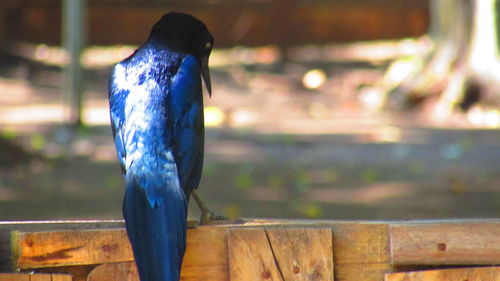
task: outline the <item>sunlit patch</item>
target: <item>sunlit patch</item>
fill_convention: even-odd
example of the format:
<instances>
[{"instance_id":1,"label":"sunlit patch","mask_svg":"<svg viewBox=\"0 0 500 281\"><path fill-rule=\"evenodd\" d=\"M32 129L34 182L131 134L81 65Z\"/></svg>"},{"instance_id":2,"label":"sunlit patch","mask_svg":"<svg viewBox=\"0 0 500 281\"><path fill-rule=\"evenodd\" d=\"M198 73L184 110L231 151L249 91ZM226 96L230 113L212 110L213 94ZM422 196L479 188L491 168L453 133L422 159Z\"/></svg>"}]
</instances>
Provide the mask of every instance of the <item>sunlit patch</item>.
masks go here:
<instances>
[{"instance_id":1,"label":"sunlit patch","mask_svg":"<svg viewBox=\"0 0 500 281\"><path fill-rule=\"evenodd\" d=\"M4 108L0 112L0 124L38 124L50 122L59 122L64 119L65 115L67 111L65 107L57 105L39 104L40 105L24 106L19 106Z\"/></svg>"},{"instance_id":2,"label":"sunlit patch","mask_svg":"<svg viewBox=\"0 0 500 281\"><path fill-rule=\"evenodd\" d=\"M417 61L416 59L406 58L408 59L402 59L398 60L391 64L383 80L390 85L398 84L420 69L422 66L421 61Z\"/></svg>"},{"instance_id":3,"label":"sunlit patch","mask_svg":"<svg viewBox=\"0 0 500 281\"><path fill-rule=\"evenodd\" d=\"M500 126L500 114L499 110L495 110L490 110L486 112L485 111L484 117L485 125L491 128L496 128Z\"/></svg>"},{"instance_id":4,"label":"sunlit patch","mask_svg":"<svg viewBox=\"0 0 500 281\"><path fill-rule=\"evenodd\" d=\"M109 107L105 106L92 106L90 107L85 107L83 111L83 122L88 125L108 125L110 122Z\"/></svg>"},{"instance_id":5,"label":"sunlit patch","mask_svg":"<svg viewBox=\"0 0 500 281\"><path fill-rule=\"evenodd\" d=\"M479 107L472 107L467 113L467 118L470 123L474 125L478 126L482 125L483 121L483 113L481 108Z\"/></svg>"},{"instance_id":6,"label":"sunlit patch","mask_svg":"<svg viewBox=\"0 0 500 281\"><path fill-rule=\"evenodd\" d=\"M358 96L358 99L363 106L367 109L374 111L377 111L381 109L385 102L385 93L383 90L376 87L366 87L362 89L361 89Z\"/></svg>"},{"instance_id":7,"label":"sunlit patch","mask_svg":"<svg viewBox=\"0 0 500 281\"><path fill-rule=\"evenodd\" d=\"M309 71L303 76L302 82L305 88L310 89L316 89L320 87L325 83L327 78L325 72L322 70L318 69L314 69Z\"/></svg>"},{"instance_id":8,"label":"sunlit patch","mask_svg":"<svg viewBox=\"0 0 500 281\"><path fill-rule=\"evenodd\" d=\"M213 106L208 106L204 108L204 114L205 126L212 127L214 127L219 126L223 124L225 120L225 113L220 108Z\"/></svg>"},{"instance_id":9,"label":"sunlit patch","mask_svg":"<svg viewBox=\"0 0 500 281\"><path fill-rule=\"evenodd\" d=\"M281 53L278 47L271 45L254 48L246 48L239 46L233 48L227 49L219 49L213 50L210 59L210 65L215 67L220 66L236 65L241 64L257 64L255 63L268 64L273 63L277 61L281 58Z\"/></svg>"},{"instance_id":10,"label":"sunlit patch","mask_svg":"<svg viewBox=\"0 0 500 281\"><path fill-rule=\"evenodd\" d=\"M255 117L256 118L254 113L248 110L244 109L240 109L233 111L231 114L231 123L232 125L237 127L244 126L251 124L255 121Z\"/></svg>"},{"instance_id":11,"label":"sunlit patch","mask_svg":"<svg viewBox=\"0 0 500 281\"><path fill-rule=\"evenodd\" d=\"M86 48L82 54L82 58L81 60L83 65L88 68L94 68L105 67L116 63L124 59L132 54L137 47L135 46L119 45L107 47L95 46Z\"/></svg>"},{"instance_id":12,"label":"sunlit patch","mask_svg":"<svg viewBox=\"0 0 500 281\"><path fill-rule=\"evenodd\" d=\"M446 102L438 102L434 107L431 113L431 117L433 121L440 123L444 122L449 119L452 113L453 113L451 104L447 104Z\"/></svg>"},{"instance_id":13,"label":"sunlit patch","mask_svg":"<svg viewBox=\"0 0 500 281\"><path fill-rule=\"evenodd\" d=\"M384 142L397 142L401 140L402 134L401 129L391 126L387 126L381 128L375 133L373 137L375 141Z\"/></svg>"},{"instance_id":14,"label":"sunlit patch","mask_svg":"<svg viewBox=\"0 0 500 281\"><path fill-rule=\"evenodd\" d=\"M468 111L467 116L468 121L472 124L476 126L487 127L492 128L496 128L500 127L500 111L497 109L486 109L479 106L475 106Z\"/></svg>"}]
</instances>

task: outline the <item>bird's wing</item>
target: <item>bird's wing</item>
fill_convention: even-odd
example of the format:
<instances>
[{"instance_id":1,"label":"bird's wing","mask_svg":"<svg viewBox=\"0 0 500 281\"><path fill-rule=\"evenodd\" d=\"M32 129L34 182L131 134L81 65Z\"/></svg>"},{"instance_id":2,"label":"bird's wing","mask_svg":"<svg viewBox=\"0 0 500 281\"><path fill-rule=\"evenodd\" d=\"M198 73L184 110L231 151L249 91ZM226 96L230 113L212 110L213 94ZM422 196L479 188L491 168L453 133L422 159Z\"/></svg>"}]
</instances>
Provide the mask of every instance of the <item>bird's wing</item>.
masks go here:
<instances>
[{"instance_id":1,"label":"bird's wing","mask_svg":"<svg viewBox=\"0 0 500 281\"><path fill-rule=\"evenodd\" d=\"M121 62L114 66L112 72L109 82L109 91L108 95L110 108L110 115L112 132L119 162L122 172L125 173L125 164L126 152L124 142L124 134L123 132L125 124L125 105L126 99L130 91L130 89L126 79L125 62Z\"/></svg>"},{"instance_id":2,"label":"bird's wing","mask_svg":"<svg viewBox=\"0 0 500 281\"><path fill-rule=\"evenodd\" d=\"M170 88L171 102L171 113L175 116L174 133L174 151L179 173L181 185L187 198L189 198L191 190L197 188L200 180L203 162L204 133L203 100L201 82L201 72L199 63L194 56L186 55L183 60L176 74L173 78Z\"/></svg>"}]
</instances>

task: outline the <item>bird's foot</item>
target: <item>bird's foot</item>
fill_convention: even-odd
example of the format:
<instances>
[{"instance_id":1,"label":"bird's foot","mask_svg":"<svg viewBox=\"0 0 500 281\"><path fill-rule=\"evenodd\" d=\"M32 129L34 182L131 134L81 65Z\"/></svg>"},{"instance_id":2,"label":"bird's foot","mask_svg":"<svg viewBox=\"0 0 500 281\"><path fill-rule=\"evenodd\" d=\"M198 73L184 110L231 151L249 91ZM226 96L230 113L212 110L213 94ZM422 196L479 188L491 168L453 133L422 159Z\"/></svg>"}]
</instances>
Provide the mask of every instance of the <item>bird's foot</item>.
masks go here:
<instances>
[{"instance_id":1,"label":"bird's foot","mask_svg":"<svg viewBox=\"0 0 500 281\"><path fill-rule=\"evenodd\" d=\"M226 221L229 219L223 215L217 214L207 209L204 210L202 210L199 221L199 225L205 225L219 222L220 221Z\"/></svg>"},{"instance_id":2,"label":"bird's foot","mask_svg":"<svg viewBox=\"0 0 500 281\"><path fill-rule=\"evenodd\" d=\"M199 225L214 224L212 223L218 224L216 223L226 221L228 220L228 218L222 215L216 214L208 209L195 190L194 190L190 193L197 204L201 212L200 220L199 221Z\"/></svg>"}]
</instances>

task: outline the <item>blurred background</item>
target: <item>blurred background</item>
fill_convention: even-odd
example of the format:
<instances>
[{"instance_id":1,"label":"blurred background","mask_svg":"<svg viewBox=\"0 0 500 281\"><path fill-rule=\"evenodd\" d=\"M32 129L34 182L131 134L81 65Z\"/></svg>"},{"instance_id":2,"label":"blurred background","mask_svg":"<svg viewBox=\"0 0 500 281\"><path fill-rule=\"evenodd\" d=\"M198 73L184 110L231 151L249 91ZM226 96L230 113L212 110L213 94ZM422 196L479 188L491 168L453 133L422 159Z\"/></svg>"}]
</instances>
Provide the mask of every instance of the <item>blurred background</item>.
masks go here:
<instances>
[{"instance_id":1,"label":"blurred background","mask_svg":"<svg viewBox=\"0 0 500 281\"><path fill-rule=\"evenodd\" d=\"M498 43L499 8L496 0L309 0L62 0L1 0L0 8L0 220L121 218L123 183L112 140L108 114L107 83L112 65L130 55L148 36L151 27L166 11L183 11L194 15L204 21L215 38L215 47L210 60L213 90L212 99L206 98L206 156L200 192L212 209L231 217L356 219L401 219L498 217L500 213L500 102ZM191 207L190 217L197 218L196 208Z\"/></svg>"}]
</instances>

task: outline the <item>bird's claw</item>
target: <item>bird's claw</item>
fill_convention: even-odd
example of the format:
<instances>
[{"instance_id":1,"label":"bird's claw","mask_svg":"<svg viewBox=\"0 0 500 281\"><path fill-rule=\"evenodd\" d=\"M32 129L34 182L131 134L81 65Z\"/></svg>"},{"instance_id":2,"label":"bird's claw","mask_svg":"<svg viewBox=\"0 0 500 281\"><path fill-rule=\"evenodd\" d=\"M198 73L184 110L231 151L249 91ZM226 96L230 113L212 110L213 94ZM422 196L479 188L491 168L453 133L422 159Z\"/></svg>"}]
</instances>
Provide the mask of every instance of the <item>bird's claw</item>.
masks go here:
<instances>
[{"instance_id":1,"label":"bird's claw","mask_svg":"<svg viewBox=\"0 0 500 281\"><path fill-rule=\"evenodd\" d=\"M205 211L202 211L202 213L199 220L199 225L205 225L215 223L219 221L226 221L229 219L223 215L217 214L208 210Z\"/></svg>"}]
</instances>

